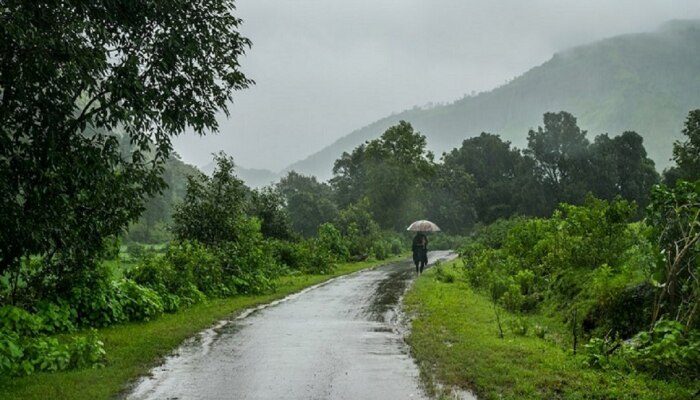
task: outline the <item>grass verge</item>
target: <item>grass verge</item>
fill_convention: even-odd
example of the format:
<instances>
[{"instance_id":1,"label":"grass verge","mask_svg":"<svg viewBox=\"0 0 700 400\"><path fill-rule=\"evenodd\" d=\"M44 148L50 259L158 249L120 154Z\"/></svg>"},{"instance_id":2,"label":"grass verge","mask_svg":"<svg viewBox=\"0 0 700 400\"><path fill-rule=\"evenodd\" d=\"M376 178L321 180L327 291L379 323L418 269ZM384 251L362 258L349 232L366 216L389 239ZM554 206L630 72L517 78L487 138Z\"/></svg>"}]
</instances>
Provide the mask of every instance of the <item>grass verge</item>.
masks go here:
<instances>
[{"instance_id":1,"label":"grass verge","mask_svg":"<svg viewBox=\"0 0 700 400\"><path fill-rule=\"evenodd\" d=\"M107 362L105 368L68 371L53 373L39 373L26 377L0 377L0 399L87 399L91 400L113 398L123 390L129 382L146 373L187 338L208 327L218 321L246 308L275 300L335 277L372 267L404 259L405 255L381 261L370 261L342 264L331 274L323 275L302 275L281 277L275 293L253 296L240 296L224 299L217 299L182 310L174 314L166 314L153 321L140 323L128 323L98 330L98 335L105 344L107 355Z\"/></svg>"},{"instance_id":2,"label":"grass verge","mask_svg":"<svg viewBox=\"0 0 700 400\"><path fill-rule=\"evenodd\" d=\"M437 268L432 268L418 279L404 298L405 309L413 318L411 335L407 339L421 370L421 375L429 392L439 398L448 398L447 390L440 387L453 387L471 390L480 399L691 399L700 388L700 383L694 382L681 383L658 380L643 374L624 374L614 370L594 370L583 365L583 356L576 356L556 342L542 339L530 333L523 336L508 331L508 321L517 319L504 311L500 312L505 334L504 339L499 339L493 306L487 298L473 291L463 279L455 261ZM529 318L539 322L542 318L536 315Z\"/></svg>"}]
</instances>

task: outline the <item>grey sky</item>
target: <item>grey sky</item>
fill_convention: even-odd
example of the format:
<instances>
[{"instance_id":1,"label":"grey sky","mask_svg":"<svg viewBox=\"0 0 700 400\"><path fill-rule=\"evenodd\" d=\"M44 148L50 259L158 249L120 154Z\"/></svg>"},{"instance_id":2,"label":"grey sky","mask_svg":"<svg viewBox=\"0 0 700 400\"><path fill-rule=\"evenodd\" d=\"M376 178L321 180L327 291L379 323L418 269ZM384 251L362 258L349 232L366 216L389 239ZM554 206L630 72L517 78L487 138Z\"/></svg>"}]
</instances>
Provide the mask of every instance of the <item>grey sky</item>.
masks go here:
<instances>
[{"instance_id":1,"label":"grey sky","mask_svg":"<svg viewBox=\"0 0 700 400\"><path fill-rule=\"evenodd\" d=\"M184 161L203 166L211 160L210 153L225 150L239 165L249 168L265 168L276 171L319 150L339 138L386 115L430 102L451 102L470 92L487 91L548 60L554 52L573 46L620 34L653 30L666 20L700 18L700 3L696 0L589 0L583 1L527 0L238 0L238 15L245 20L241 32L254 42L243 62L244 72L258 83L246 91L236 93L230 120L220 117L221 133L201 138L187 134L174 142Z\"/></svg>"}]
</instances>

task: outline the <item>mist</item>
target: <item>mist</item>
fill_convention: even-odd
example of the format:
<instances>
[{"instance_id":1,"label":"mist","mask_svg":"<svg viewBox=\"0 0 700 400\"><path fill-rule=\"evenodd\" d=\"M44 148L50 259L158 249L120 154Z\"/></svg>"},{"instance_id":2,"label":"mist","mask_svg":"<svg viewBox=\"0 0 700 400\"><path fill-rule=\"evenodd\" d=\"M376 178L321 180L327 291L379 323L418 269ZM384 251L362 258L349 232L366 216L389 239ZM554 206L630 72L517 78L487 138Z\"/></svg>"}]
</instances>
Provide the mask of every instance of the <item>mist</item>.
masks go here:
<instances>
[{"instance_id":1,"label":"mist","mask_svg":"<svg viewBox=\"0 0 700 400\"><path fill-rule=\"evenodd\" d=\"M211 162L211 153L223 150L234 157L239 166L277 171L319 150L345 135L390 114L430 103L451 102L464 96L493 89L549 59L557 51L615 35L653 30L666 21L674 19L700 18L700 8L695 0L674 1L670 8L667 1L610 1L597 0L585 2L540 0L526 2L511 0L497 2L442 0L428 2L422 1L361 0L352 2L257 0L240 0L237 13L244 21L241 32L254 42L243 61L243 71L257 83L246 91L235 93L230 118L219 115L220 133L205 136L183 135L175 140L176 150L186 162L202 166Z\"/></svg>"}]
</instances>

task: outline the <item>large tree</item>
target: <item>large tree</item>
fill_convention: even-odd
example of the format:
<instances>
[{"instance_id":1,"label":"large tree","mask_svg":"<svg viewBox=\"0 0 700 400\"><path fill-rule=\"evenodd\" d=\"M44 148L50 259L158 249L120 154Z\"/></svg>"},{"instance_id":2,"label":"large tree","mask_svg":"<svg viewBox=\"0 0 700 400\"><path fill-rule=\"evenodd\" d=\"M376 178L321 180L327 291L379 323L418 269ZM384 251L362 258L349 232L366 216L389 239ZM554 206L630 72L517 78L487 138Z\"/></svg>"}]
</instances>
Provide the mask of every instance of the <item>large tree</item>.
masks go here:
<instances>
[{"instance_id":1,"label":"large tree","mask_svg":"<svg viewBox=\"0 0 700 400\"><path fill-rule=\"evenodd\" d=\"M393 126L386 130L380 138L368 142L355 148L351 154L345 153L335 162L331 184L335 188L340 208L344 208L366 198L369 203L369 210L373 218L384 229L405 227L409 220L422 217L424 197L421 191L424 181L434 174L433 154L426 149L426 138L412 127L408 122L400 121L398 125Z\"/></svg>"},{"instance_id":2,"label":"large tree","mask_svg":"<svg viewBox=\"0 0 700 400\"><path fill-rule=\"evenodd\" d=\"M328 184L317 181L315 177L302 175L294 171L290 171L287 176L282 178L276 187L284 199L291 226L293 230L307 237L315 236L319 226L324 223L333 221L337 214L337 208L332 199L332 189Z\"/></svg>"},{"instance_id":3,"label":"large tree","mask_svg":"<svg viewBox=\"0 0 700 400\"><path fill-rule=\"evenodd\" d=\"M634 201L638 204L638 215L641 216L648 202L652 186L659 182L659 175L656 171L653 161L647 157L646 151L643 145L643 138L635 132L628 131L618 136L611 138L606 134L597 136L590 148L591 169L588 178L588 188L596 197L604 199L611 200L619 196L627 200Z\"/></svg>"},{"instance_id":4,"label":"large tree","mask_svg":"<svg viewBox=\"0 0 700 400\"><path fill-rule=\"evenodd\" d=\"M541 214L542 196L541 186L536 179L533 163L522 155L518 149L511 147L510 142L504 141L497 135L483 132L480 136L464 140L460 148L455 149L443 156L444 164L439 168L447 171L462 171L474 178L474 186L469 193L462 193L471 197L478 221L488 223L517 214L537 215ZM460 187L464 179L453 172L448 175L456 179L450 186ZM453 218L460 219L455 214Z\"/></svg>"},{"instance_id":5,"label":"large tree","mask_svg":"<svg viewBox=\"0 0 700 400\"><path fill-rule=\"evenodd\" d=\"M188 127L198 134L217 129L216 113L225 112L233 91L245 88L253 83L240 72L238 60L251 43L237 32L240 22L234 15L233 0L129 2L43 1L6 0L0 14L0 210L0 274L17 269L21 256L42 255L45 264L61 265L55 270L59 280L70 280L71 273L85 270L100 250L104 236L119 233L141 213L143 199L161 190L162 182L159 175L171 149L170 137L183 133Z\"/></svg>"},{"instance_id":6,"label":"large tree","mask_svg":"<svg viewBox=\"0 0 700 400\"><path fill-rule=\"evenodd\" d=\"M178 204L172 217L173 221L172 230L177 239L182 241L194 240L209 246L214 246L224 242L232 242L236 241L243 220L247 218L246 211L246 199L247 189L242 180L236 177L234 170L235 166L232 158L222 152L215 156L216 167L211 177L201 174L188 176L186 194L182 203Z\"/></svg>"},{"instance_id":7,"label":"large tree","mask_svg":"<svg viewBox=\"0 0 700 400\"><path fill-rule=\"evenodd\" d=\"M534 161L541 178L547 189L551 208L561 201L572 202L580 202L585 196L585 187L586 175L589 167L588 152L589 142L584 131L579 128L575 117L568 112L562 111L557 113L545 113L543 119L544 127L540 127L536 130L530 130L528 134L528 147L526 152Z\"/></svg>"}]
</instances>

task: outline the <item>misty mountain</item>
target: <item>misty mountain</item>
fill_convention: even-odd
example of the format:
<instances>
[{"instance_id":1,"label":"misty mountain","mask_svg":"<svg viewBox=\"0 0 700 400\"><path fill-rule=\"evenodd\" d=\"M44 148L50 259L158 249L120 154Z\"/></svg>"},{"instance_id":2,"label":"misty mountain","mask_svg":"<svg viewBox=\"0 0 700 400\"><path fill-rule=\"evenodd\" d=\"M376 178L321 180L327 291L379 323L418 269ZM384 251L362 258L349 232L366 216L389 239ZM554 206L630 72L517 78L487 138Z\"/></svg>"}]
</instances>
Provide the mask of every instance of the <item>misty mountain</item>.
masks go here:
<instances>
[{"instance_id":1,"label":"misty mountain","mask_svg":"<svg viewBox=\"0 0 700 400\"><path fill-rule=\"evenodd\" d=\"M681 128L689 110L700 107L700 21L671 21L652 32L618 36L556 53L551 59L496 89L473 96L467 96L450 104L426 108L417 107L389 116L353 132L305 159L289 166L285 171L293 170L325 180L330 177L333 163L345 151L350 151L361 143L380 136L386 129L402 120L408 121L428 138L429 147L438 154L456 147L466 138L479 135L483 131L498 134L521 148L526 147L527 130L542 125L543 112L565 110L576 116L580 127L588 132L589 140L601 133L616 135L628 130L635 131L644 137L647 150L659 169L668 166L673 141L681 138Z\"/></svg>"}]
</instances>

